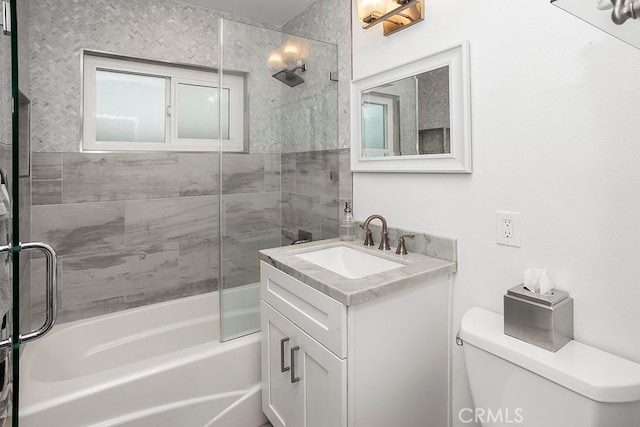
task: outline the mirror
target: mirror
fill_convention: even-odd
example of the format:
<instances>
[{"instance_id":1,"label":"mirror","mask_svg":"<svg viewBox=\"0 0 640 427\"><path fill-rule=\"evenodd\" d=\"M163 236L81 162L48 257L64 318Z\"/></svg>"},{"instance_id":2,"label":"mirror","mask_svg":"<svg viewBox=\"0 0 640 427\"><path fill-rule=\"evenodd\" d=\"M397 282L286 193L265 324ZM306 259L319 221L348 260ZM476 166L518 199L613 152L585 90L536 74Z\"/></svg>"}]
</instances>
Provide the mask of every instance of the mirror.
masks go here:
<instances>
[{"instance_id":1,"label":"mirror","mask_svg":"<svg viewBox=\"0 0 640 427\"><path fill-rule=\"evenodd\" d=\"M470 141L470 116L468 70L468 45L464 43L402 66L353 82L352 97L352 142L352 168L354 172L459 172L466 173L471 172Z\"/></svg>"},{"instance_id":2,"label":"mirror","mask_svg":"<svg viewBox=\"0 0 640 427\"><path fill-rule=\"evenodd\" d=\"M440 68L363 91L361 109L362 125L362 157L374 157L440 154L450 153L449 66Z\"/></svg>"},{"instance_id":3,"label":"mirror","mask_svg":"<svg viewBox=\"0 0 640 427\"><path fill-rule=\"evenodd\" d=\"M604 31L636 48L640 49L640 25L633 18L633 8L622 8L618 10L627 10L629 14L621 13L614 13L614 5L624 6L633 2L630 0L601 0L595 1L573 0L551 0L552 4L566 11L580 19ZM614 23L617 19L618 23Z\"/></svg>"}]
</instances>

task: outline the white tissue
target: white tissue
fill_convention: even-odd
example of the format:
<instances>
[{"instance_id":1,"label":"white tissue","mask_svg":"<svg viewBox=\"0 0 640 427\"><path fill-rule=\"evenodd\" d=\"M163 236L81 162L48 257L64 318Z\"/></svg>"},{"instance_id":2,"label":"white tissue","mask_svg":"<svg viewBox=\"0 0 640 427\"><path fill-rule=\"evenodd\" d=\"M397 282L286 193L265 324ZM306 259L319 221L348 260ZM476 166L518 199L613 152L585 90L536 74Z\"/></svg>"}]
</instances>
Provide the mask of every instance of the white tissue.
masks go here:
<instances>
[{"instance_id":1,"label":"white tissue","mask_svg":"<svg viewBox=\"0 0 640 427\"><path fill-rule=\"evenodd\" d=\"M554 286L546 270L543 269L542 272L539 283L539 293L542 295L550 295L552 290Z\"/></svg>"},{"instance_id":2,"label":"white tissue","mask_svg":"<svg viewBox=\"0 0 640 427\"><path fill-rule=\"evenodd\" d=\"M538 294L543 295L550 295L552 290L554 287L553 283L545 269L533 268L528 268L524 273L524 286L529 290Z\"/></svg>"},{"instance_id":3,"label":"white tissue","mask_svg":"<svg viewBox=\"0 0 640 427\"><path fill-rule=\"evenodd\" d=\"M539 274L538 269L534 268L528 268L524 273L524 287L532 292L537 292L538 288L539 280L538 282Z\"/></svg>"}]
</instances>

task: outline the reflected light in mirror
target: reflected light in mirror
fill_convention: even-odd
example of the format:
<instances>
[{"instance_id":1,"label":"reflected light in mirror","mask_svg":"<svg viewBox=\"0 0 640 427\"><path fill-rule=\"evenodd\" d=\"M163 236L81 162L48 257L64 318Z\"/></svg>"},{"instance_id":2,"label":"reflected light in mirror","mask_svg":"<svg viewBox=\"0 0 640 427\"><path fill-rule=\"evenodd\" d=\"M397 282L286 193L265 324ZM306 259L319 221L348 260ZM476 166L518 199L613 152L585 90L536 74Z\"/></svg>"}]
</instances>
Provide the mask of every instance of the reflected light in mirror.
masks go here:
<instances>
[{"instance_id":1,"label":"reflected light in mirror","mask_svg":"<svg viewBox=\"0 0 640 427\"><path fill-rule=\"evenodd\" d=\"M367 23L372 21L375 18L385 14L387 10L387 0L357 0L358 13L360 21Z\"/></svg>"},{"instance_id":2,"label":"reflected light in mirror","mask_svg":"<svg viewBox=\"0 0 640 427\"><path fill-rule=\"evenodd\" d=\"M268 68L271 72L275 72L280 70L285 67L285 64L282 55L279 51L273 51L269 56L267 63Z\"/></svg>"},{"instance_id":3,"label":"reflected light in mirror","mask_svg":"<svg viewBox=\"0 0 640 427\"><path fill-rule=\"evenodd\" d=\"M268 69L273 73L281 70L285 68L292 68L303 64L308 59L310 48L308 44L303 39L296 37L292 37L276 49L270 52L267 62Z\"/></svg>"},{"instance_id":4,"label":"reflected light in mirror","mask_svg":"<svg viewBox=\"0 0 640 427\"><path fill-rule=\"evenodd\" d=\"M296 65L300 65L308 59L309 55L309 44L302 39L297 37L290 37L284 44L281 49L282 53L282 59L287 67L292 67Z\"/></svg>"},{"instance_id":5,"label":"reflected light in mirror","mask_svg":"<svg viewBox=\"0 0 640 427\"><path fill-rule=\"evenodd\" d=\"M300 49L294 43L290 42L284 46L283 51L283 59L286 64L295 63L299 59L300 55Z\"/></svg>"},{"instance_id":6,"label":"reflected light in mirror","mask_svg":"<svg viewBox=\"0 0 640 427\"><path fill-rule=\"evenodd\" d=\"M625 8L621 8L615 9L611 0L588 1L580 0L552 0L552 4L591 25L623 41L636 48L640 49L640 23L636 22L640 18L632 19L631 13L633 9ZM640 1L622 0L615 3L621 6L628 5L630 8L633 4L640 6Z\"/></svg>"}]
</instances>

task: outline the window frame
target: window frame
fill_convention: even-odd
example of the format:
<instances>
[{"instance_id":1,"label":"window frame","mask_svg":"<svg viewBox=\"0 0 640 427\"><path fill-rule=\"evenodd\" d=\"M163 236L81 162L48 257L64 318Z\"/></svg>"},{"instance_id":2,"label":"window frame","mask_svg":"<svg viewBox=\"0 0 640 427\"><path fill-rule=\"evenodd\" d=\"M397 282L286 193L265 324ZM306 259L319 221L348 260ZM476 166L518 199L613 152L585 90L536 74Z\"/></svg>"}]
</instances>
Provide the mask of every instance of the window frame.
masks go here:
<instances>
[{"instance_id":1,"label":"window frame","mask_svg":"<svg viewBox=\"0 0 640 427\"><path fill-rule=\"evenodd\" d=\"M82 54L82 108L81 115L82 125L80 151L90 152L111 151L218 151L218 139L190 139L178 138L177 88L180 83L211 87L217 89L218 83L218 69L209 68L104 54L84 50ZM164 142L104 141L96 141L96 71L104 71L133 74L152 77L164 78L166 82L165 103L166 114ZM229 89L229 139L220 140L223 151L236 152L248 152L248 122L246 105L247 101L247 73L225 72L222 77L222 89Z\"/></svg>"},{"instance_id":2,"label":"window frame","mask_svg":"<svg viewBox=\"0 0 640 427\"><path fill-rule=\"evenodd\" d=\"M362 148L363 155L367 154L373 157L383 157L397 155L400 153L399 147L400 143L399 138L399 99L397 96L376 92L368 92L362 96L362 105L367 104L384 106L384 148ZM365 126L363 121L360 126ZM364 130L360 131L364 136Z\"/></svg>"}]
</instances>

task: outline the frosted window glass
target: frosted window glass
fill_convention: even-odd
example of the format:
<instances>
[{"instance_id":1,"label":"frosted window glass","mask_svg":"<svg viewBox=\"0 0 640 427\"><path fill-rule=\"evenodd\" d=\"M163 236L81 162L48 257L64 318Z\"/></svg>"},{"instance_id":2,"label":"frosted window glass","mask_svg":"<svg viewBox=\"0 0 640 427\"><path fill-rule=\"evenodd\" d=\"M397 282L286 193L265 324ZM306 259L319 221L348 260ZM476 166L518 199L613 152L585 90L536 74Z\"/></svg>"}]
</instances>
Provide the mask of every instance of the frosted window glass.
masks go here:
<instances>
[{"instance_id":1,"label":"frosted window glass","mask_svg":"<svg viewBox=\"0 0 640 427\"><path fill-rule=\"evenodd\" d=\"M386 105L364 102L362 108L362 124L363 148L368 149L386 149L385 138L386 132L385 128L386 118Z\"/></svg>"},{"instance_id":2,"label":"frosted window glass","mask_svg":"<svg viewBox=\"0 0 640 427\"><path fill-rule=\"evenodd\" d=\"M218 122L218 89L214 87L180 83L177 90L177 111L178 139L217 139L219 131ZM221 116L222 128L222 140L229 140L229 89L222 89L222 112Z\"/></svg>"},{"instance_id":3,"label":"frosted window glass","mask_svg":"<svg viewBox=\"0 0 640 427\"><path fill-rule=\"evenodd\" d=\"M116 141L165 143L166 118L166 78L116 72L96 70L96 141Z\"/></svg>"}]
</instances>

